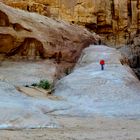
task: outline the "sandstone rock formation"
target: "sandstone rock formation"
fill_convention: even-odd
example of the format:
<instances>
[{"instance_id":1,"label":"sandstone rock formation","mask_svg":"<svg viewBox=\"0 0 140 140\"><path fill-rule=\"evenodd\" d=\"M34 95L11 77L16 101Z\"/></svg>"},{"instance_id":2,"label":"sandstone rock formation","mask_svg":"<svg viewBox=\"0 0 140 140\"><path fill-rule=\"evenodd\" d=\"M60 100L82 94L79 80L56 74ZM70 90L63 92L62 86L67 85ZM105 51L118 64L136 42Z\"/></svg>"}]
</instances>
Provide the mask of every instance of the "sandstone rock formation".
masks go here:
<instances>
[{"instance_id":1,"label":"sandstone rock formation","mask_svg":"<svg viewBox=\"0 0 140 140\"><path fill-rule=\"evenodd\" d=\"M52 116L51 118L43 113L41 109L47 100L43 99L42 100L34 98L29 97L22 94L16 90L14 86L6 82L4 82L0 81L0 98L1 96L0 105L0 110L1 114L0 119L0 129L18 129L29 128L33 128L54 127L58 127L58 123L55 123L55 119L54 121ZM45 108L48 110L49 108L50 107Z\"/></svg>"},{"instance_id":2,"label":"sandstone rock formation","mask_svg":"<svg viewBox=\"0 0 140 140\"><path fill-rule=\"evenodd\" d=\"M139 105L140 93L140 82L136 77L134 73L129 66L121 64L120 60L122 56L120 55L119 51L116 51L115 49L104 46L95 45L93 46L91 45L90 47L85 49L82 54L73 72L69 75L58 81L56 87L55 95L61 96L65 99L72 104L70 109L66 112L58 112L61 114L66 113L64 114L87 115L94 115L97 113L98 115L113 116L134 117L139 117L140 113ZM103 72L99 64L100 59L104 59L106 62L105 69Z\"/></svg>"},{"instance_id":3,"label":"sandstone rock formation","mask_svg":"<svg viewBox=\"0 0 140 140\"><path fill-rule=\"evenodd\" d=\"M92 118L96 116L119 116L123 117L136 118L140 116L139 99L140 101L140 83L132 71L129 67L125 65L121 65L120 61L121 57L120 53L114 49L103 46L91 46L84 50L73 72L69 75L58 81L55 87L56 89L54 95L56 96L49 96L47 99L44 95L38 96L40 93L31 89L27 89L22 87L18 88L25 93L24 94L17 91L15 87L8 81L0 81L0 113L1 111L0 120L0 129L35 128L51 127L52 128L56 127L59 128L64 120L58 121L55 115L60 117L66 115L65 117L70 116L76 116L78 120L82 117L87 117L87 116ZM106 60L105 71L100 70L99 60L103 58ZM67 121L70 123L68 117ZM6 67L4 65L3 69ZM67 124L67 129L69 126Z\"/></svg>"},{"instance_id":4,"label":"sandstone rock formation","mask_svg":"<svg viewBox=\"0 0 140 140\"><path fill-rule=\"evenodd\" d=\"M87 47L89 44L94 43L97 41L95 35L92 34L86 30L80 27L73 25L57 20L53 20L47 17L43 16L33 13L29 13L27 12L12 8L1 3L0 4L0 51L1 57L6 57L4 58L10 57L17 60L21 59L36 60L41 58L42 59L54 59L58 62L62 61L71 63L75 63L80 55L81 52L83 48Z\"/></svg>"},{"instance_id":5,"label":"sandstone rock formation","mask_svg":"<svg viewBox=\"0 0 140 140\"><path fill-rule=\"evenodd\" d=\"M49 18L33 13L32 14L24 11L14 9L4 5L5 4L0 3L0 58L3 60L10 58L10 61L2 61L0 69L0 113L1 111L0 120L0 129L29 128L52 127L52 128L61 126L61 120L58 124L55 119L54 115L88 116L92 117L96 115L115 116L131 117L134 118L140 116L139 99L140 101L140 83L131 69L127 66L122 66L120 59L122 59L120 53L114 49L103 46L92 46L89 48L85 49L74 70L71 74L56 83L55 97L46 98L43 93L41 99L38 92L34 94L33 90L21 87L18 89L26 94L24 94L16 90L15 85L22 85L26 83L29 84L34 81L31 80L37 81L48 76L51 80L56 71L55 65L50 63L48 59L55 59L58 63L62 62L73 64L76 62L80 55L81 51L91 43L98 43L98 36L92 34L83 28L57 20L53 20ZM100 71L99 59L105 59L106 61L105 71ZM18 64L17 60L33 60L28 62L26 61L20 61ZM11 62L11 59L16 60L16 62ZM29 6L27 10L31 10ZM81 6L81 3L77 4ZM38 61L32 61L34 60L40 60Z\"/></svg>"},{"instance_id":6,"label":"sandstone rock formation","mask_svg":"<svg viewBox=\"0 0 140 140\"><path fill-rule=\"evenodd\" d=\"M127 45L123 47L120 48L121 53L124 55L123 61L126 60L127 60L128 63L133 69L136 73L139 78L140 78L140 68L139 70L140 66L140 36L139 34L135 34L137 35L132 36Z\"/></svg>"},{"instance_id":7,"label":"sandstone rock formation","mask_svg":"<svg viewBox=\"0 0 140 140\"><path fill-rule=\"evenodd\" d=\"M62 19L70 22L75 23L86 26L89 29L99 34L104 38L105 42L111 45L115 45L120 46L126 44L133 34L139 33L140 27L140 1L138 0L69 0L25 0L27 1L19 0L3 0L6 4L26 10L33 12L38 12L42 14L50 16L56 18Z\"/></svg>"}]
</instances>

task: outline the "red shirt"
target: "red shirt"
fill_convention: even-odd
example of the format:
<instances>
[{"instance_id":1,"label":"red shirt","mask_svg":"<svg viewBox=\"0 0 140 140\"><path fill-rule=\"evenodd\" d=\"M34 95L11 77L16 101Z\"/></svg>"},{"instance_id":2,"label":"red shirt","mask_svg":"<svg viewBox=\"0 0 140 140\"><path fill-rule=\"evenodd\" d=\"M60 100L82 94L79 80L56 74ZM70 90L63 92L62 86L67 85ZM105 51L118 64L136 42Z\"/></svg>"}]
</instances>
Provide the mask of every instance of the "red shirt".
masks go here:
<instances>
[{"instance_id":1,"label":"red shirt","mask_svg":"<svg viewBox=\"0 0 140 140\"><path fill-rule=\"evenodd\" d=\"M105 61L104 60L100 60L100 64L103 65L105 64Z\"/></svg>"}]
</instances>

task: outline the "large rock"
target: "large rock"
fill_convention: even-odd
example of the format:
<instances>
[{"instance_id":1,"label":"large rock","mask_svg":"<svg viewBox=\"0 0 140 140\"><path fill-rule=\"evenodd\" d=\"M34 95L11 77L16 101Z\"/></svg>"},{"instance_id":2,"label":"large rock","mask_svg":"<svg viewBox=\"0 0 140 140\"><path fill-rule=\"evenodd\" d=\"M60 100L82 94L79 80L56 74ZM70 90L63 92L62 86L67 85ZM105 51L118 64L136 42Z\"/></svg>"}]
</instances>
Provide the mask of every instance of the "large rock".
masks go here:
<instances>
[{"instance_id":1,"label":"large rock","mask_svg":"<svg viewBox=\"0 0 140 140\"><path fill-rule=\"evenodd\" d=\"M41 14L47 15L53 17L66 20L67 21L80 24L85 26L91 30L92 30L103 36L104 40L109 44L118 45L122 45L127 43L131 36L137 32L139 32L140 26L139 19L140 21L140 1L138 0L70 0L72 1L66 0L25 0L27 1L19 0L21 1L15 0L3 0L6 4L26 10L33 12L38 12Z\"/></svg>"},{"instance_id":2,"label":"large rock","mask_svg":"<svg viewBox=\"0 0 140 140\"><path fill-rule=\"evenodd\" d=\"M140 93L140 82L136 77L134 73L129 66L121 64L120 60L122 57L119 52L114 49L103 46L91 46L85 49L74 71L69 75L65 77L58 82L56 86L56 90L55 95L65 97L66 100L72 104L70 109L66 112L58 112L60 113L80 115L96 115L94 114L112 116L135 117L139 117L140 113L139 105ZM99 63L100 59L104 59L106 63L104 72L101 69Z\"/></svg>"},{"instance_id":3,"label":"large rock","mask_svg":"<svg viewBox=\"0 0 140 140\"><path fill-rule=\"evenodd\" d=\"M94 43L97 41L94 35L82 28L74 25L69 24L65 22L57 20L53 20L44 16L39 15L34 13L30 13L12 8L1 3L0 4L0 41L1 39L0 46L0 52L1 56L7 57L11 57L17 60L21 59L25 59L34 60L41 58L47 58L51 59L52 58L56 59L56 61L63 61L73 63L75 63L80 55L81 52L83 48L87 47L90 43Z\"/></svg>"},{"instance_id":4,"label":"large rock","mask_svg":"<svg viewBox=\"0 0 140 140\"><path fill-rule=\"evenodd\" d=\"M128 60L128 64L133 68L139 78L140 78L140 68L139 70L140 66L140 36L139 34L135 34L137 35L132 36L130 40L126 46L120 48L120 50L125 57L124 56L125 61L126 59Z\"/></svg>"}]
</instances>

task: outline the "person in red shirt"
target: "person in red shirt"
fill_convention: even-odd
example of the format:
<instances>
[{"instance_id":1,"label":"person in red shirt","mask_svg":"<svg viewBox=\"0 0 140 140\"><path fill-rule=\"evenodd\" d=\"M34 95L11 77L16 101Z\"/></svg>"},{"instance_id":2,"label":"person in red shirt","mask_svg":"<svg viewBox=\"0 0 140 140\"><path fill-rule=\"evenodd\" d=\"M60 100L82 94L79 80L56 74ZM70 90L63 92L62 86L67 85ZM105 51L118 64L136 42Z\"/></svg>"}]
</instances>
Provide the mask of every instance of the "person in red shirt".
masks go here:
<instances>
[{"instance_id":1,"label":"person in red shirt","mask_svg":"<svg viewBox=\"0 0 140 140\"><path fill-rule=\"evenodd\" d=\"M101 70L104 70L105 61L104 60L100 60Z\"/></svg>"}]
</instances>

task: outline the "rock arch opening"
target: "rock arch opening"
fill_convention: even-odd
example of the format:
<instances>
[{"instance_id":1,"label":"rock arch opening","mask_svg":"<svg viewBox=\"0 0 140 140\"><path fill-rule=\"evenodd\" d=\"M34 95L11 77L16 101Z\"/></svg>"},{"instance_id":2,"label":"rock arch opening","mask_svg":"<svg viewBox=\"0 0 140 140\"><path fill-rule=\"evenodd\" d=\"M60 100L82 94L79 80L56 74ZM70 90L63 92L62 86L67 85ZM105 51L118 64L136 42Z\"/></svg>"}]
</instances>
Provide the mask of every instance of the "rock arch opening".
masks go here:
<instances>
[{"instance_id":1,"label":"rock arch opening","mask_svg":"<svg viewBox=\"0 0 140 140\"><path fill-rule=\"evenodd\" d=\"M32 60L41 59L39 58L43 59L45 58L44 51L45 53L43 46L43 44L41 42L34 38L25 38L23 42L22 41L21 45L16 48L12 49L8 54L8 56L16 56L14 55L18 56L17 55L21 57L22 57L23 60L25 58L26 59Z\"/></svg>"}]
</instances>

